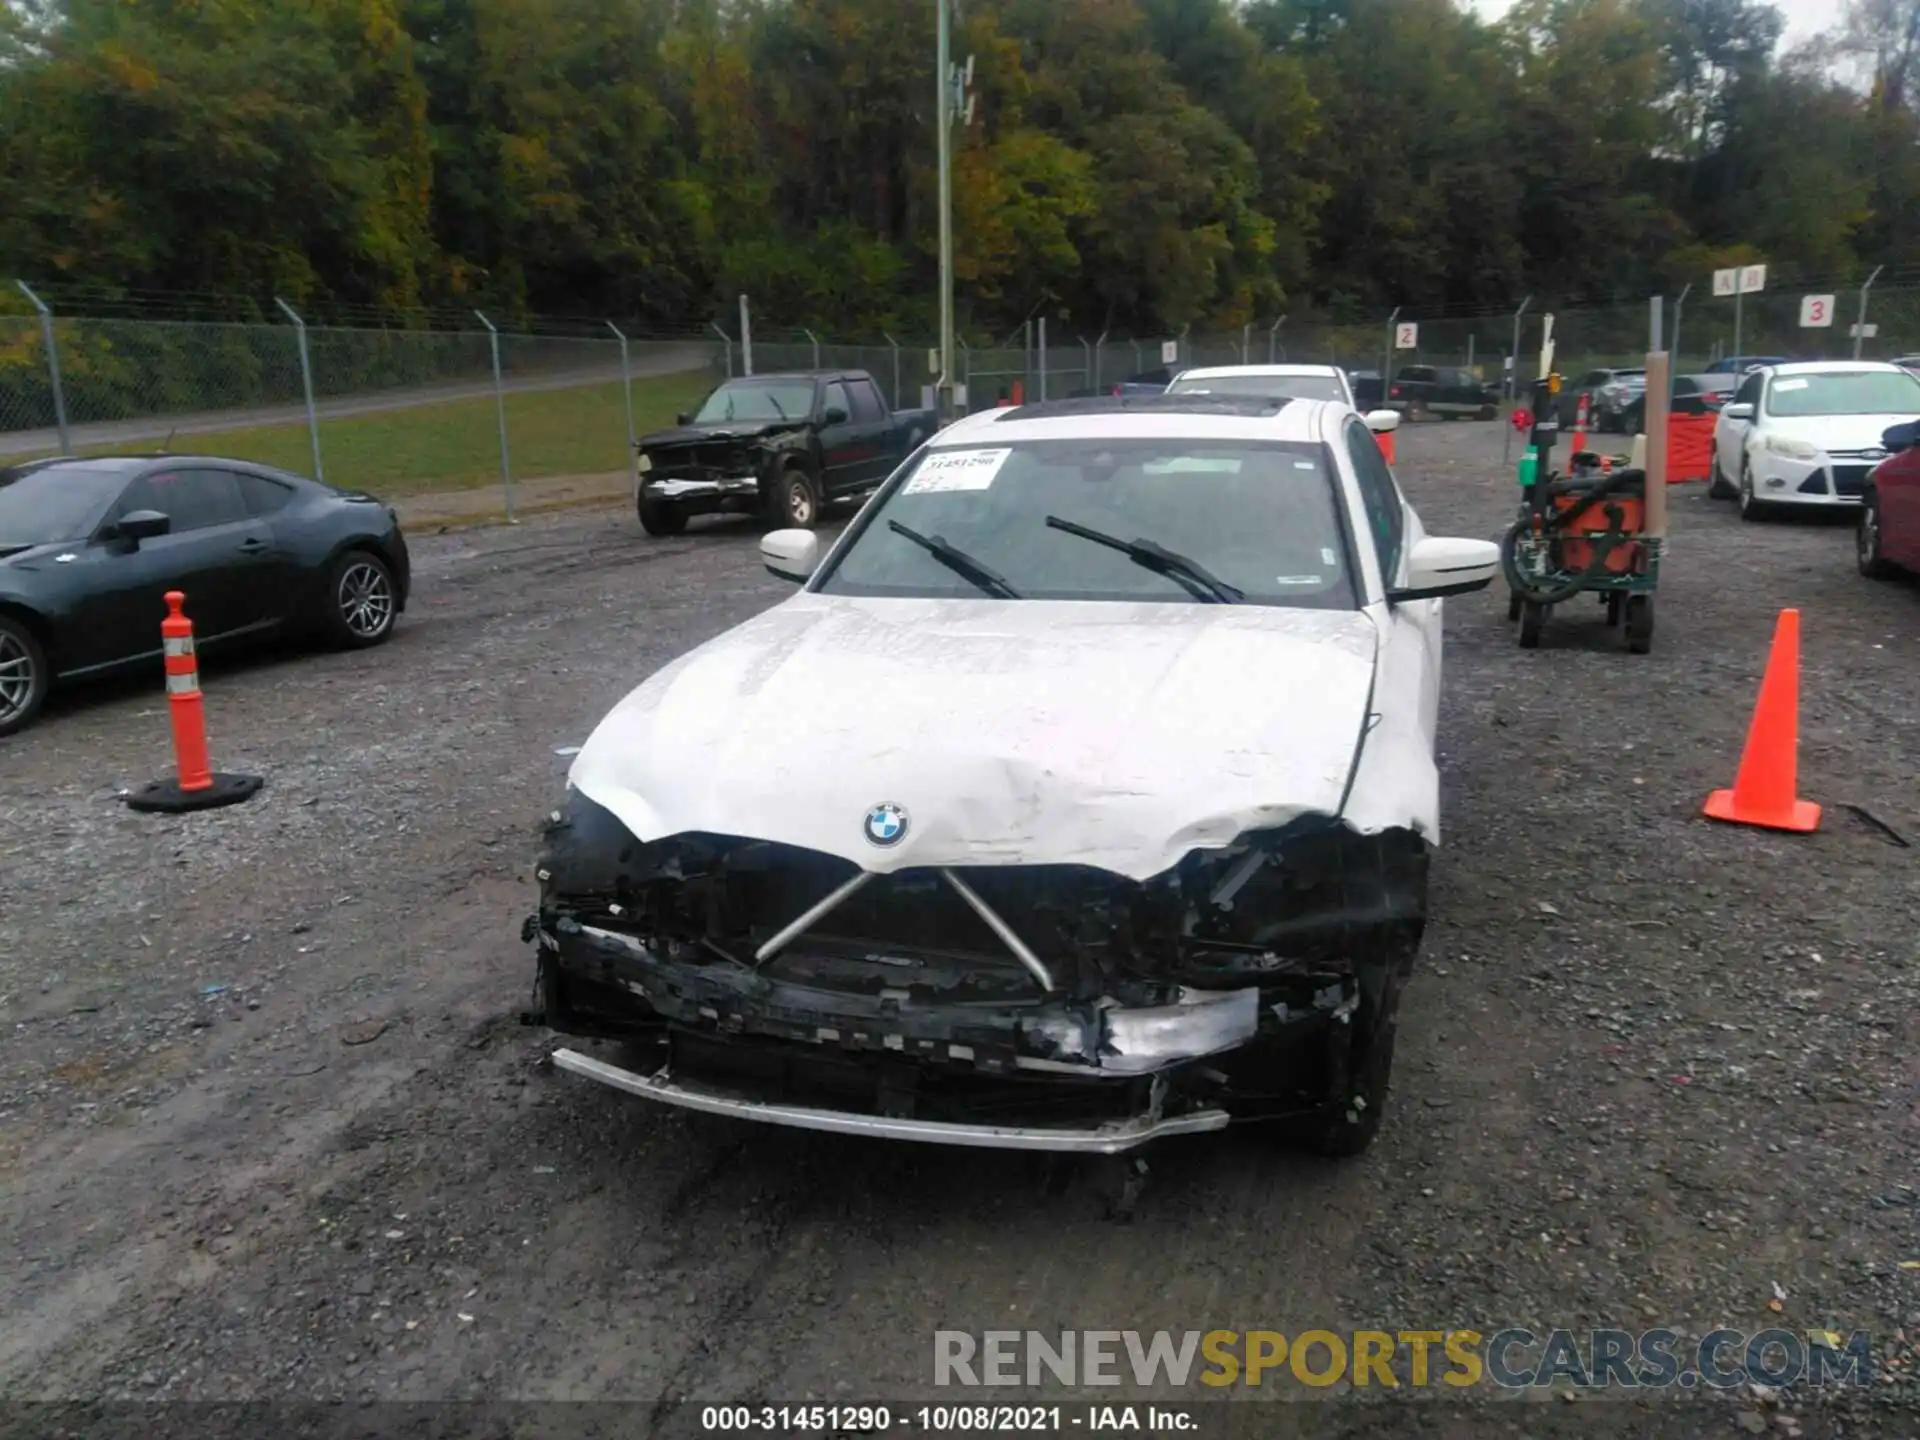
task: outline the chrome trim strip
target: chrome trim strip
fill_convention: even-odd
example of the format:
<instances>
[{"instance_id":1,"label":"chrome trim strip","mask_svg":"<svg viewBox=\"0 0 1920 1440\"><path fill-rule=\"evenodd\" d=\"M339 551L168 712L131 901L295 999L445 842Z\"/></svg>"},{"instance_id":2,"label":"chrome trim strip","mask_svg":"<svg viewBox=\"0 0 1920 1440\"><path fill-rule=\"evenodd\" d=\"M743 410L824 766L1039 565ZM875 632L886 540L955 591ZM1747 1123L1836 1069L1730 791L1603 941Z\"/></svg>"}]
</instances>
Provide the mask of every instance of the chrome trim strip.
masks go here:
<instances>
[{"instance_id":1,"label":"chrome trim strip","mask_svg":"<svg viewBox=\"0 0 1920 1440\"><path fill-rule=\"evenodd\" d=\"M868 1115L752 1101L715 1088L671 1079L665 1068L651 1075L640 1075L566 1048L551 1055L556 1068L637 1096L699 1112L822 1132L980 1148L1111 1155L1123 1153L1165 1136L1221 1130L1231 1119L1224 1110L1212 1109L1157 1120L1147 1115L1090 1128L1059 1128L976 1125Z\"/></svg>"}]
</instances>

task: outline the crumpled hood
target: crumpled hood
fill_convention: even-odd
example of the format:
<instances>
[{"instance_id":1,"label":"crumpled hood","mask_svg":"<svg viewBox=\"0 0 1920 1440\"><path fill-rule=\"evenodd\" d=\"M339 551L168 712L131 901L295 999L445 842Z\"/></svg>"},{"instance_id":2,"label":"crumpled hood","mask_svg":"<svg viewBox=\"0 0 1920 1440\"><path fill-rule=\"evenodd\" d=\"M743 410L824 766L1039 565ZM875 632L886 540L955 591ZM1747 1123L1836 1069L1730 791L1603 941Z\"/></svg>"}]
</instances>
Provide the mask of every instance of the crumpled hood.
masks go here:
<instances>
[{"instance_id":1,"label":"crumpled hood","mask_svg":"<svg viewBox=\"0 0 1920 1440\"><path fill-rule=\"evenodd\" d=\"M804 417L789 421L736 421L672 427L642 435L636 443L639 449L716 442L738 441L759 439L775 433L804 428L807 422Z\"/></svg>"},{"instance_id":2,"label":"crumpled hood","mask_svg":"<svg viewBox=\"0 0 1920 1440\"><path fill-rule=\"evenodd\" d=\"M1079 863L1145 880L1195 848L1225 846L1246 829L1280 825L1306 811L1339 812L1371 694L1378 633L1365 613L1245 606L877 599L800 595L677 660L638 687L600 723L571 767L570 783L616 815L643 842L693 830L757 838L836 854L876 873L916 866ZM866 812L887 801L907 811L906 835L888 848L865 839Z\"/></svg>"}]
</instances>

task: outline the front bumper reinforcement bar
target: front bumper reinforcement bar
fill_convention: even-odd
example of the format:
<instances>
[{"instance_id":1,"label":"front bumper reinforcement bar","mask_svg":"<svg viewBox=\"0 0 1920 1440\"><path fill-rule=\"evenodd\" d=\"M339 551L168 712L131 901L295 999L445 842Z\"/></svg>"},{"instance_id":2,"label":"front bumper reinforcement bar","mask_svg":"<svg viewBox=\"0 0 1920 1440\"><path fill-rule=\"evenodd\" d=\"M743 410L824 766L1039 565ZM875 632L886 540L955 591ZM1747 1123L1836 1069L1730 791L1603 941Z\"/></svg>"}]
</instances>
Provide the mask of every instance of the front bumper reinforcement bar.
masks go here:
<instances>
[{"instance_id":1,"label":"front bumper reinforcement bar","mask_svg":"<svg viewBox=\"0 0 1920 1440\"><path fill-rule=\"evenodd\" d=\"M700 1112L824 1132L982 1148L1108 1155L1123 1153L1163 1137L1224 1129L1231 1119L1225 1110L1207 1109L1171 1117L1143 1116L1081 1128L979 1125L871 1115L755 1101L709 1085L672 1079L666 1067L644 1076L569 1049L560 1049L551 1056L557 1068L645 1098Z\"/></svg>"}]
</instances>

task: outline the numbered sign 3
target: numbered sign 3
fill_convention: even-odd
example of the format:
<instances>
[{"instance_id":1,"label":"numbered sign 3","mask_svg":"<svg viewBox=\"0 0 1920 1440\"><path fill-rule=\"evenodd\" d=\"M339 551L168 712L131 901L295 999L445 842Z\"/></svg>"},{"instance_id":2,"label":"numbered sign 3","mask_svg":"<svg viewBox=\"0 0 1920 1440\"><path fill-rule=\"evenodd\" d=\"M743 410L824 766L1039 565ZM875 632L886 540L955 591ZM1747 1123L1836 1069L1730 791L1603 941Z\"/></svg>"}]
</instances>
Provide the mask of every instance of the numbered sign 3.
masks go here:
<instances>
[{"instance_id":1,"label":"numbered sign 3","mask_svg":"<svg viewBox=\"0 0 1920 1440\"><path fill-rule=\"evenodd\" d=\"M1821 328L1830 327L1834 324L1835 295L1803 295L1800 305L1800 326L1807 328Z\"/></svg>"}]
</instances>

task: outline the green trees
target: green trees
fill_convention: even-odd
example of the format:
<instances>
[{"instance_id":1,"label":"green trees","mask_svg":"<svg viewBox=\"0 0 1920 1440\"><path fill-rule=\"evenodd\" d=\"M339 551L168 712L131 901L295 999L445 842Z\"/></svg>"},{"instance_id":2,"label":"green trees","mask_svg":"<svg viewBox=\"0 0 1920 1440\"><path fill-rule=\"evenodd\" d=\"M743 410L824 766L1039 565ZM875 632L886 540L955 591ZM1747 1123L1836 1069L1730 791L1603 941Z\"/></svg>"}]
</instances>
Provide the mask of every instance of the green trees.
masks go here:
<instances>
[{"instance_id":1,"label":"green trees","mask_svg":"<svg viewBox=\"0 0 1920 1440\"><path fill-rule=\"evenodd\" d=\"M399 315L431 304L701 323L747 289L768 321L844 332L928 329L934 268L932 0L15 0L0 9L0 273L118 289L210 292ZM987 334L1043 314L1121 333L1233 327L1290 309L1493 305L1530 290L1570 299L1660 288L1742 248L1807 274L1844 275L1882 261L1917 260L1916 0L1858 0L1824 48L1779 59L1780 16L1758 0L1522 0L1491 25L1450 0L967 0L955 49L975 57L976 121L955 136L956 271L963 322Z\"/></svg>"}]
</instances>

